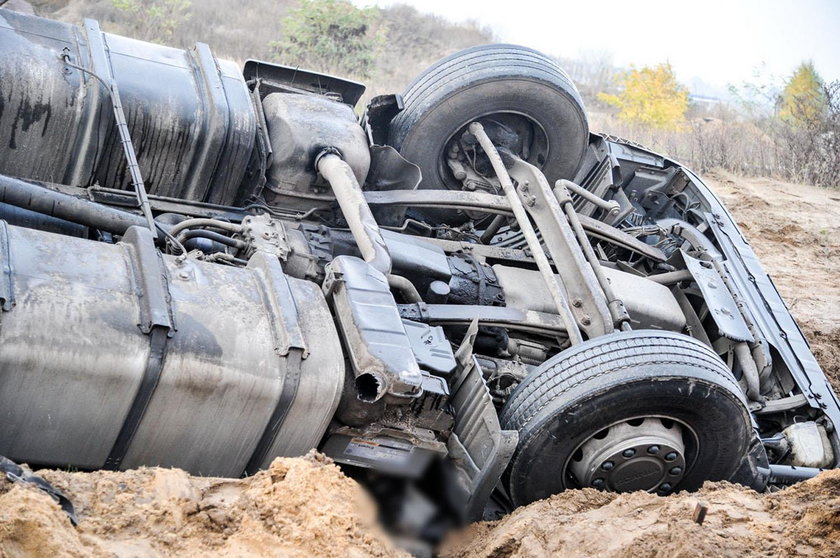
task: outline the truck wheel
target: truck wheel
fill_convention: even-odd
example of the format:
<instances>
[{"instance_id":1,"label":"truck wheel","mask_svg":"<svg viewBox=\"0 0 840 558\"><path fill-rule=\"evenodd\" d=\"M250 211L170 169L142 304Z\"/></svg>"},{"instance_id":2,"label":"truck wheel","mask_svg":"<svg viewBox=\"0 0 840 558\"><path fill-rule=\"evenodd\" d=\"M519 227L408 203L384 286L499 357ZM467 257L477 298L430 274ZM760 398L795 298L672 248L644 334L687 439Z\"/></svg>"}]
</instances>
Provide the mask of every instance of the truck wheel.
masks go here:
<instances>
[{"instance_id":1,"label":"truck wheel","mask_svg":"<svg viewBox=\"0 0 840 558\"><path fill-rule=\"evenodd\" d=\"M462 185L453 175L446 161L447 154L472 121L481 121L496 144L505 146L525 160L542 169L549 179L573 178L580 164L588 142L588 123L579 93L565 72L550 59L536 51L521 46L496 44L470 48L444 58L420 74L403 94L405 108L391 122L388 142L406 158L419 166L423 174L421 189L461 189Z\"/></svg>"},{"instance_id":2,"label":"truck wheel","mask_svg":"<svg viewBox=\"0 0 840 558\"><path fill-rule=\"evenodd\" d=\"M552 357L518 386L501 412L501 427L518 431L520 440L505 477L513 504L520 506L570 488L590 487L619 492L642 490L659 494L699 488L705 480L726 480L736 471L748 447L752 427L744 397L730 371L713 351L695 339L675 333L643 330L610 334L581 344Z\"/></svg>"}]
</instances>

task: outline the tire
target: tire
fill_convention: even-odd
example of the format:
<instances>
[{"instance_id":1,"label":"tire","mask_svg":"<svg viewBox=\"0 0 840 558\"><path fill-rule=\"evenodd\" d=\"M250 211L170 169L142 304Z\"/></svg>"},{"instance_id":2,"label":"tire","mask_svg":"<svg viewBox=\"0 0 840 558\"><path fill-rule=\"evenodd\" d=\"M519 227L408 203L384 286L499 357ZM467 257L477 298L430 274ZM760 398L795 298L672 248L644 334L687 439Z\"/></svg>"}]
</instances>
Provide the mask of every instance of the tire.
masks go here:
<instances>
[{"instance_id":1,"label":"tire","mask_svg":"<svg viewBox=\"0 0 840 558\"><path fill-rule=\"evenodd\" d=\"M611 334L582 343L549 359L518 386L500 413L502 428L519 431L519 442L505 476L512 501L517 507L571 488L586 486L618 491L643 490L663 494L679 490L697 490L705 480L724 480L735 472L748 449L752 426L744 397L729 369L712 350L695 339L675 333L644 330ZM682 438L682 451L674 440Z\"/></svg>"},{"instance_id":2,"label":"tire","mask_svg":"<svg viewBox=\"0 0 840 558\"><path fill-rule=\"evenodd\" d=\"M389 143L406 158L419 166L423 174L420 189L461 189L461 184L454 179L445 164L445 148L450 139L460 135L472 121L499 115L533 124L532 147L525 159L542 169L551 182L561 178L573 178L581 163L588 141L588 124L582 101L576 88L565 72L550 59L538 52L521 46L496 44L470 48L444 58L420 74L403 94L404 108L392 121L389 130ZM540 132L545 138L545 149L538 145Z\"/></svg>"}]
</instances>

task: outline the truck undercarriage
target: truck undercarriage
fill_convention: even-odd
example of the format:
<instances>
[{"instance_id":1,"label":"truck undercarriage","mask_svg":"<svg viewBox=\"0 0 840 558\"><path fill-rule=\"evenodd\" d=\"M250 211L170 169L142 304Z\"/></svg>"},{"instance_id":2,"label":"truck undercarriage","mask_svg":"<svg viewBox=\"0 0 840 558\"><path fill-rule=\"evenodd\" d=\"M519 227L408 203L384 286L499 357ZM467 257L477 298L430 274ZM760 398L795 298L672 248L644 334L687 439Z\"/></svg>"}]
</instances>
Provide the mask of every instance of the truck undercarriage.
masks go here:
<instances>
[{"instance_id":1,"label":"truck undercarriage","mask_svg":"<svg viewBox=\"0 0 840 558\"><path fill-rule=\"evenodd\" d=\"M252 60L240 71L201 44L185 51L102 33L93 19L78 27L0 10L0 293L0 407L5 427L0 435L0 455L41 467L128 469L144 465L179 467L195 474L236 477L265 468L276 456L296 456L317 447L377 495L395 531L432 538L446 522L489 518L569 488L662 493L695 489L705 481L727 479L761 490L802 480L838 464L840 405L795 322L729 213L696 175L676 162L621 139L590 133L580 95L554 61L530 49L508 45L479 46L447 57L421 74L404 93L373 98L360 119L353 111L365 88L348 80Z\"/></svg>"}]
</instances>

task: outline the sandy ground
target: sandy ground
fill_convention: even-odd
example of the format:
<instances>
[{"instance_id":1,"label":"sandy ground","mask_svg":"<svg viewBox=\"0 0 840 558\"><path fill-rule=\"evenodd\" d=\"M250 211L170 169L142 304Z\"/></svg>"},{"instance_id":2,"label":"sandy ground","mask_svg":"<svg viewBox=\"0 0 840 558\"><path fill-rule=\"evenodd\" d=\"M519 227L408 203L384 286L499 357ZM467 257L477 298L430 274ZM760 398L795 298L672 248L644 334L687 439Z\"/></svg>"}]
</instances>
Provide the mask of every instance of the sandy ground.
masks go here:
<instances>
[{"instance_id":1,"label":"sandy ground","mask_svg":"<svg viewBox=\"0 0 840 558\"><path fill-rule=\"evenodd\" d=\"M440 554L445 558L466 557L540 557L547 556L635 558L639 557L780 556L813 556L836 557L840 551L840 471L832 471L776 494L762 495L742 487L726 483L707 483L698 493L683 493L664 498L646 493L617 494L600 492L593 489L566 492L519 509L495 524L476 524L450 539ZM702 502L707 506L707 515L702 525L693 521L695 507Z\"/></svg>"},{"instance_id":2,"label":"sandy ground","mask_svg":"<svg viewBox=\"0 0 840 558\"><path fill-rule=\"evenodd\" d=\"M180 471L152 468L123 473L46 471L41 474L70 497L76 505L81 524L75 529L51 498L36 489L0 481L0 556L395 556L402 555L375 523L375 508L361 489L325 458L314 454L302 459L277 459L270 469L245 480L193 478ZM575 556L840 556L840 471L833 471L776 494L763 495L726 483L709 483L698 493L661 498L644 493L617 495L588 490L570 491L524 507L498 522L477 524L451 537L440 551L444 557ZM840 388L840 281L840 192L714 173L706 178L733 211L809 339L819 360ZM700 501L708 504L708 515L702 526L692 521L692 512Z\"/></svg>"},{"instance_id":3,"label":"sandy ground","mask_svg":"<svg viewBox=\"0 0 840 558\"><path fill-rule=\"evenodd\" d=\"M323 456L314 453L304 458L277 458L269 469L243 480L192 477L177 469L145 468L127 472L68 473L57 470L39 473L73 500L80 522L76 529L49 496L33 488L2 481L0 500L0 557L49 557L64 556L81 557L224 556L341 557L394 556L400 554L375 523L375 507L360 487Z\"/></svg>"}]
</instances>

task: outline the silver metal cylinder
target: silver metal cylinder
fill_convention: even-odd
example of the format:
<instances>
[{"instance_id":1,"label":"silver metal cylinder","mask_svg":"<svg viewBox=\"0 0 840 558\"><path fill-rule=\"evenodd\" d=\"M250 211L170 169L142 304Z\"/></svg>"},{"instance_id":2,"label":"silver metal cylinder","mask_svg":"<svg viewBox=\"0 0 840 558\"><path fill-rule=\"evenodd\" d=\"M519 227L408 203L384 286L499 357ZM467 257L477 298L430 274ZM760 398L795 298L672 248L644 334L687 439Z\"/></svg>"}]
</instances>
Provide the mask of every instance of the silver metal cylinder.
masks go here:
<instances>
[{"instance_id":1,"label":"silver metal cylinder","mask_svg":"<svg viewBox=\"0 0 840 558\"><path fill-rule=\"evenodd\" d=\"M242 474L249 462L265 468L275 456L303 454L319 443L338 404L344 378L342 348L325 299L316 284L285 276L277 259L258 252L244 269L161 255L154 248L147 230L134 226L119 244L113 245L10 226L0 220L0 325L0 411L4 428L0 429L0 454L31 464L92 469L110 466L126 469L146 465L178 467L195 474L236 477ZM126 429L133 413L140 421ZM113 450L122 447L116 459Z\"/></svg>"}]
</instances>

